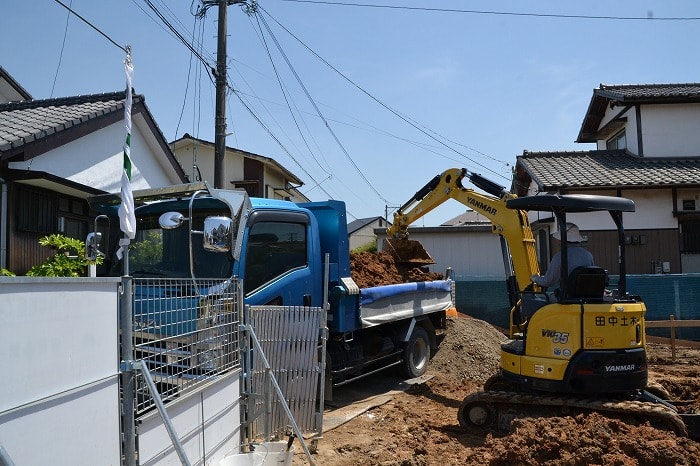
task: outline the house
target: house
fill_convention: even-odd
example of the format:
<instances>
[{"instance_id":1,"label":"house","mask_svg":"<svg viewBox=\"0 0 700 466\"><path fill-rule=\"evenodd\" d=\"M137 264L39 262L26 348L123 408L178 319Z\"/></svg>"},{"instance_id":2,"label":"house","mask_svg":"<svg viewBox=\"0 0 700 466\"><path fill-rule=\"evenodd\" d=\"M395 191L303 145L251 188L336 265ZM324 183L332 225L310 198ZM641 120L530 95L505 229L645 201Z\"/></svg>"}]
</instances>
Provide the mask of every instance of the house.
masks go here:
<instances>
[{"instance_id":1,"label":"house","mask_svg":"<svg viewBox=\"0 0 700 466\"><path fill-rule=\"evenodd\" d=\"M0 104L16 101L31 100L32 96L2 67L0 65Z\"/></svg>"},{"instance_id":2,"label":"house","mask_svg":"<svg viewBox=\"0 0 700 466\"><path fill-rule=\"evenodd\" d=\"M34 265L43 262L52 251L37 244L40 237L56 232L83 240L94 225L86 199L89 195L119 192L123 161L123 148L126 138L124 126L124 92L35 100L2 69L0 78L0 107L0 181L1 197L0 220L0 267L21 275ZM131 148L132 164L132 186L135 190L185 183L186 177L146 105L143 95L133 95Z\"/></svg>"},{"instance_id":3,"label":"house","mask_svg":"<svg viewBox=\"0 0 700 466\"><path fill-rule=\"evenodd\" d=\"M253 153L230 147L226 147L224 163L224 179L227 184L221 188L227 189L244 188L250 196L274 199L289 200L295 202L310 202L298 189L304 184L300 179L273 159ZM191 181L207 181L214 187L214 144L187 134L170 144L178 163L187 170Z\"/></svg>"},{"instance_id":4,"label":"house","mask_svg":"<svg viewBox=\"0 0 700 466\"><path fill-rule=\"evenodd\" d=\"M357 219L347 224L348 231L349 245L351 251L358 248L372 244L376 244L377 237L374 232L375 229L386 229L390 223L380 216L358 219Z\"/></svg>"},{"instance_id":5,"label":"house","mask_svg":"<svg viewBox=\"0 0 700 466\"><path fill-rule=\"evenodd\" d=\"M513 191L520 196L542 193L584 193L627 197L635 201L637 212L624 215L627 250L627 271L632 274L700 272L700 130L700 84L602 85L595 89L575 142L596 144L596 149L570 152L524 152L517 160L513 178ZM618 243L614 237L612 220L603 215L571 216L588 238L588 246L598 264L614 273L617 269L617 252L611 246ZM531 220L537 240L540 263L547 264L552 254L549 237L556 228L552 216L545 213L532 213Z\"/></svg>"}]
</instances>

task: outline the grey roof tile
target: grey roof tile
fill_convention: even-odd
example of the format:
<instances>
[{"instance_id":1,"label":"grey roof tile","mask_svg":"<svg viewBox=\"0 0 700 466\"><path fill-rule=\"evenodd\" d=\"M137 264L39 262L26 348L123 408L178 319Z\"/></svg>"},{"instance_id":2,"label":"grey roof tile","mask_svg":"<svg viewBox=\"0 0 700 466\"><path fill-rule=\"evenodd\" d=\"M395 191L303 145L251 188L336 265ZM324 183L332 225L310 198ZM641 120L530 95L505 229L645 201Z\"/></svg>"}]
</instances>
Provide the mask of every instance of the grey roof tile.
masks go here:
<instances>
[{"instance_id":1,"label":"grey roof tile","mask_svg":"<svg viewBox=\"0 0 700 466\"><path fill-rule=\"evenodd\" d=\"M0 105L0 153L19 148L24 145L41 139L45 137L88 122L93 119L117 111L123 110L125 92L111 93L42 100L19 101ZM142 96L136 95L134 101L141 100Z\"/></svg>"},{"instance_id":2,"label":"grey roof tile","mask_svg":"<svg viewBox=\"0 0 700 466\"><path fill-rule=\"evenodd\" d=\"M679 158L657 157L636 157L624 151L601 151L559 152L525 152L517 158L517 165L526 171L529 176L537 185L540 191L555 191L561 188L630 187L651 187L700 185L700 158L696 157Z\"/></svg>"},{"instance_id":3,"label":"grey roof tile","mask_svg":"<svg viewBox=\"0 0 700 466\"><path fill-rule=\"evenodd\" d=\"M606 111L612 105L640 105L700 103L700 83L686 83L684 84L652 84L612 85L600 84L599 88L593 90L593 94L577 137L576 142L582 143L595 142Z\"/></svg>"},{"instance_id":4,"label":"grey roof tile","mask_svg":"<svg viewBox=\"0 0 700 466\"><path fill-rule=\"evenodd\" d=\"M646 84L624 85L609 85L601 84L599 89L594 90L595 94L611 99L625 102L631 100L645 100L675 98L683 98L700 97L700 83L686 83L684 84Z\"/></svg>"}]
</instances>

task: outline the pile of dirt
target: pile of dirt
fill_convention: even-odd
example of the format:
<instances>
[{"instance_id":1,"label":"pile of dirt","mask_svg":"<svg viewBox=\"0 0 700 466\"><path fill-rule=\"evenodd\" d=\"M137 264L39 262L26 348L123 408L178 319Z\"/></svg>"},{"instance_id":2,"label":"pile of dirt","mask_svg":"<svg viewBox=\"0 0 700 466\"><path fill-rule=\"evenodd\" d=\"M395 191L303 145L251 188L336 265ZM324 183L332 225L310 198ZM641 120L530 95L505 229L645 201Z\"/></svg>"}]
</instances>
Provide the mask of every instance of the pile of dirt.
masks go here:
<instances>
[{"instance_id":1,"label":"pile of dirt","mask_svg":"<svg viewBox=\"0 0 700 466\"><path fill-rule=\"evenodd\" d=\"M582 466L591 464L608 465L697 465L700 457L700 443L666 430L661 430L644 423L629 423L597 413L550 417L515 419L510 434L500 435L462 429L457 421L457 412L463 399L483 387L483 382L498 369L501 343L505 337L488 323L464 316L448 319L448 327L437 353L430 363L428 374L431 378L395 395L387 402L324 434L314 455L315 464L327 466L354 464L386 466L463 465L521 465ZM690 409L700 413L700 349L678 348L674 360L669 345L649 344L648 349L650 380L656 380L677 400L687 400ZM295 454L294 465L308 464L304 455ZM364 383L372 383L369 377Z\"/></svg>"},{"instance_id":2,"label":"pile of dirt","mask_svg":"<svg viewBox=\"0 0 700 466\"><path fill-rule=\"evenodd\" d=\"M513 433L505 437L488 436L483 446L475 449L465 456L463 464L520 465L647 465L696 465L700 454L700 444L684 437L678 437L645 424L636 426L617 420L609 419L598 413L586 415L546 418L515 419L512 425Z\"/></svg>"},{"instance_id":3,"label":"pile of dirt","mask_svg":"<svg viewBox=\"0 0 700 466\"><path fill-rule=\"evenodd\" d=\"M447 319L447 329L435 355L429 365L430 370L436 372L455 377L460 380L468 379L483 384L490 376L498 371L500 363L500 345L506 340L506 336L491 325L481 320L463 316L461 317Z\"/></svg>"},{"instance_id":4,"label":"pile of dirt","mask_svg":"<svg viewBox=\"0 0 700 466\"><path fill-rule=\"evenodd\" d=\"M443 274L430 272L427 267L404 267L397 264L394 258L389 252L350 252L351 272L351 277L360 288L366 288L385 285L409 282L430 281L443 279Z\"/></svg>"}]
</instances>

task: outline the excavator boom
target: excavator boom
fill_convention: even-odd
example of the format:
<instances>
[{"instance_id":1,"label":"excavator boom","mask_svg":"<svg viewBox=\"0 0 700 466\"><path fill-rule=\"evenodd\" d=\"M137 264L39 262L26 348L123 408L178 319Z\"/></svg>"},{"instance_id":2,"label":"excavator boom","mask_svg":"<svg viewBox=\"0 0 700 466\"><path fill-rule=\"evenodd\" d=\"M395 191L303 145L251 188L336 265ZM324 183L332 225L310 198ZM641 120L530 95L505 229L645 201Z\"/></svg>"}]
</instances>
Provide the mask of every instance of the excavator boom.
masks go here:
<instances>
[{"instance_id":1,"label":"excavator boom","mask_svg":"<svg viewBox=\"0 0 700 466\"><path fill-rule=\"evenodd\" d=\"M509 277L514 276L517 291L522 291L530 285L530 276L540 273L537 258L534 238L529 223L527 212L506 208L506 202L517 197L501 186L475 173L470 173L466 168L451 168L434 177L394 214L394 221L387 231L388 244L404 262L411 259L411 254L417 251L423 255L414 244L407 243L408 233L408 226L448 200L453 199L483 215L491 221L493 232L501 236L508 244L504 249L504 261L509 265L506 273ZM464 178L488 194L485 194L463 186Z\"/></svg>"}]
</instances>

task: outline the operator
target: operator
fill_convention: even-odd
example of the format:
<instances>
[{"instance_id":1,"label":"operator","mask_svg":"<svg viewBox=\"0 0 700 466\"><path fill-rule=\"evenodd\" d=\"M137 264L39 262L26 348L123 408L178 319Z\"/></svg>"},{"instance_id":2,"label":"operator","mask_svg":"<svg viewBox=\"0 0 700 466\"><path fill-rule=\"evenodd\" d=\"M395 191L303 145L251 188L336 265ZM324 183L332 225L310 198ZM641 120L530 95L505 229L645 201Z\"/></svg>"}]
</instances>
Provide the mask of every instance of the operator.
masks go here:
<instances>
[{"instance_id":1,"label":"operator","mask_svg":"<svg viewBox=\"0 0 700 466\"><path fill-rule=\"evenodd\" d=\"M581 266L593 266L594 262L592 254L580 245L584 240L580 233L578 226L574 223L566 222L567 247L568 269L569 273L574 269ZM543 287L550 287L559 283L561 276L561 250L553 256L545 276L535 274L531 276L531 281L536 284ZM553 238L559 241L561 240L561 225L559 230L552 234Z\"/></svg>"}]
</instances>

